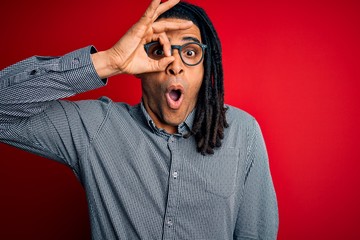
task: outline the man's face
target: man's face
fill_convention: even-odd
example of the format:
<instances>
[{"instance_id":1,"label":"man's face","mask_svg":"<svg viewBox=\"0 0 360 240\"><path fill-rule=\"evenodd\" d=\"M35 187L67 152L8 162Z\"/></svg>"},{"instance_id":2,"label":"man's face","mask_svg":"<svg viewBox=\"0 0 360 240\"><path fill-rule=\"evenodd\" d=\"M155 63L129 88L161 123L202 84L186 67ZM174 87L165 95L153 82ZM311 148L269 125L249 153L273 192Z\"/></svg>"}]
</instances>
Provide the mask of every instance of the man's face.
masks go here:
<instances>
[{"instance_id":1,"label":"man's face","mask_svg":"<svg viewBox=\"0 0 360 240\"><path fill-rule=\"evenodd\" d=\"M174 49L172 55L176 58L163 72L148 73L140 75L142 86L143 101L147 111L157 127L164 129L169 133L176 133L178 125L184 121L189 114L194 108L196 104L198 93L202 83L204 71L203 61L195 66L189 66L183 63L180 57L178 50ZM196 38L201 44L201 36L199 28L194 25L190 28L185 30L170 31L166 33L171 45L182 45L189 42L193 42ZM171 19L162 19L158 21L180 22L185 20L169 18Z\"/></svg>"}]
</instances>

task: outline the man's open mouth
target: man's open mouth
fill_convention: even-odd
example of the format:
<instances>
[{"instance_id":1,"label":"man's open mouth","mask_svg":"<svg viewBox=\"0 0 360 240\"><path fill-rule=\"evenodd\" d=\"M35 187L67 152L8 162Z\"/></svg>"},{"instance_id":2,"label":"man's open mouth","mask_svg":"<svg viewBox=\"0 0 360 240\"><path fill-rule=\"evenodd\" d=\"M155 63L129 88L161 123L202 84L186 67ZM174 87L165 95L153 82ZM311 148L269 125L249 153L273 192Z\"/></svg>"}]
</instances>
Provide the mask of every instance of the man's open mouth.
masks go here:
<instances>
[{"instance_id":1,"label":"man's open mouth","mask_svg":"<svg viewBox=\"0 0 360 240\"><path fill-rule=\"evenodd\" d=\"M169 93L170 98L174 101L178 101L180 99L181 95L182 94L180 90L171 90Z\"/></svg>"},{"instance_id":2,"label":"man's open mouth","mask_svg":"<svg viewBox=\"0 0 360 240\"><path fill-rule=\"evenodd\" d=\"M174 110L179 109L183 99L183 88L181 87L177 87L173 86L169 88L168 87L166 94L166 98L169 108L174 109Z\"/></svg>"}]
</instances>

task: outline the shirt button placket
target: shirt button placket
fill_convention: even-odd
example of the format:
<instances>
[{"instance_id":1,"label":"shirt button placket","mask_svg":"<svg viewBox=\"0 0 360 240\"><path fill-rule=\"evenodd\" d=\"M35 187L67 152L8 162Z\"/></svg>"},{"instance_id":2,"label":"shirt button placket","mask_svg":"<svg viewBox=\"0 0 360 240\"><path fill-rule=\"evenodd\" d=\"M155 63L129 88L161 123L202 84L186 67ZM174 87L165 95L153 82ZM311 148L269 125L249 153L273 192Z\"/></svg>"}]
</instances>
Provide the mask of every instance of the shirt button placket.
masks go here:
<instances>
[{"instance_id":1,"label":"shirt button placket","mask_svg":"<svg viewBox=\"0 0 360 240\"><path fill-rule=\"evenodd\" d=\"M168 147L171 153L171 162L169 182L169 187L167 204L166 211L166 216L164 220L164 232L163 239L174 239L174 234L175 216L177 207L178 199L178 192L179 164L180 163L179 154L177 150L177 139L175 139L175 136L171 136L168 140Z\"/></svg>"}]
</instances>

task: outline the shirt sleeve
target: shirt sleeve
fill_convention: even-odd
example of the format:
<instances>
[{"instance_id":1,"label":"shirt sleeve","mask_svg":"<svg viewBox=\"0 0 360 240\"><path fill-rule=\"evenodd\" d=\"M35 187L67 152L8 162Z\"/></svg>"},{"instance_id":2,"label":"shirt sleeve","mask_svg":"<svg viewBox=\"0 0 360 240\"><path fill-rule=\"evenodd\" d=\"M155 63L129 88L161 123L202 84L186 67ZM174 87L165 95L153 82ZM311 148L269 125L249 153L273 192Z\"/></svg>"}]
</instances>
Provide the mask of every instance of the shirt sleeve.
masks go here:
<instances>
[{"instance_id":1,"label":"shirt sleeve","mask_svg":"<svg viewBox=\"0 0 360 240\"><path fill-rule=\"evenodd\" d=\"M104 86L107 80L100 79L95 70L90 57L91 53L97 51L90 46L67 54L61 57L43 57L37 56L26 59L2 70L0 74L0 141L39 155L61 162L76 170L80 156L85 150L105 116L109 104L109 100L71 102L60 99ZM84 120L84 112L89 113Z\"/></svg>"},{"instance_id":2,"label":"shirt sleeve","mask_svg":"<svg viewBox=\"0 0 360 240\"><path fill-rule=\"evenodd\" d=\"M90 57L90 53L95 52L95 48L91 46L72 52L61 57L47 57L35 56L24 60L4 69L0 73L0 128L3 128L8 123L12 123L24 117L28 117L36 114L46 109L51 101L69 97L76 94L98 88L105 85L106 81L99 78L95 70Z\"/></svg>"},{"instance_id":3,"label":"shirt sleeve","mask_svg":"<svg viewBox=\"0 0 360 240\"><path fill-rule=\"evenodd\" d=\"M263 240L267 239L272 240L276 239L278 230L278 212L277 201L269 167L267 152L261 131L258 123L254 119L254 125L253 132L250 136L252 140L247 154L248 169L244 185L244 192L237 218L234 234L234 239L241 240L259 239Z\"/></svg>"}]
</instances>

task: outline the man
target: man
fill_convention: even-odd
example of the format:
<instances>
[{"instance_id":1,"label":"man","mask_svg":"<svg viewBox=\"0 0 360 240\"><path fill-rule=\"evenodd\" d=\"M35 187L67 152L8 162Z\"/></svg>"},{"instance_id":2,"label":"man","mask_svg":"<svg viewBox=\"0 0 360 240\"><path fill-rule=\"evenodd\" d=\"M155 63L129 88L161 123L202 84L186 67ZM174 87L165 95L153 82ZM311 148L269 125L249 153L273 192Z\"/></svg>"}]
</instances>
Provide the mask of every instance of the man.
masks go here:
<instances>
[{"instance_id":1,"label":"man","mask_svg":"<svg viewBox=\"0 0 360 240\"><path fill-rule=\"evenodd\" d=\"M269 169L265 145L257 122L245 112L223 104L223 80L220 43L212 23L202 9L192 5L172 0L162 3L158 0L153 0L142 18L109 50L97 52L93 47L83 48L58 58L33 57L10 66L0 73L0 141L66 164L72 169L83 185L87 194L93 239L276 239L278 223L276 198ZM95 101L68 102L60 99L105 85L108 77L118 74L133 74L141 79L143 101L135 106L113 102L105 97Z\"/></svg>"}]
</instances>

